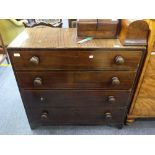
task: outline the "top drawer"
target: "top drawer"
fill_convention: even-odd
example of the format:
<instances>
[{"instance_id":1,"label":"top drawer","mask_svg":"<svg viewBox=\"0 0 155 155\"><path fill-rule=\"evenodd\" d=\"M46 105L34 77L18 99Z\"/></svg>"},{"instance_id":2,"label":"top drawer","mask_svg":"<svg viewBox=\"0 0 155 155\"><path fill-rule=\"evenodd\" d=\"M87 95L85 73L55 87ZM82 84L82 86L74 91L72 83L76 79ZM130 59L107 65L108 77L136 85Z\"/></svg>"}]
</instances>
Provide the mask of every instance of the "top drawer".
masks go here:
<instances>
[{"instance_id":1,"label":"top drawer","mask_svg":"<svg viewBox=\"0 0 155 155\"><path fill-rule=\"evenodd\" d=\"M132 70L137 68L139 63L142 55L142 51L114 51L94 50L90 50L86 49L88 50L35 50L27 51L29 50L19 51L13 51L9 53L14 66L15 70Z\"/></svg>"}]
</instances>

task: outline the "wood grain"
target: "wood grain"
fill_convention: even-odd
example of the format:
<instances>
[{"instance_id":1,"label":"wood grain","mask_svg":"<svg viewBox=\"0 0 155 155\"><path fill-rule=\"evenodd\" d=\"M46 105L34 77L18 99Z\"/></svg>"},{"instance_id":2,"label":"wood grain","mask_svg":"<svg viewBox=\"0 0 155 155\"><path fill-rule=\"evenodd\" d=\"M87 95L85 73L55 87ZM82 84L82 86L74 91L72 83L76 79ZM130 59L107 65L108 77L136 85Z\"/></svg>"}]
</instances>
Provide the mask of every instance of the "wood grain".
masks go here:
<instances>
[{"instance_id":1,"label":"wood grain","mask_svg":"<svg viewBox=\"0 0 155 155\"><path fill-rule=\"evenodd\" d=\"M134 109L132 113L133 116L136 116L136 118L142 118L140 117L144 118L145 115L146 119L148 117L155 117L155 97L149 97L145 96L147 97L138 97L137 101L136 99L136 105L135 103Z\"/></svg>"},{"instance_id":2,"label":"wood grain","mask_svg":"<svg viewBox=\"0 0 155 155\"><path fill-rule=\"evenodd\" d=\"M146 75L150 74L154 74L155 72L155 54L154 56L155 51L154 53L152 50L150 58L148 62L146 73Z\"/></svg>"},{"instance_id":3,"label":"wood grain","mask_svg":"<svg viewBox=\"0 0 155 155\"><path fill-rule=\"evenodd\" d=\"M104 30L96 31L90 30L92 31L78 31L78 36L81 37L88 37L101 38L99 39L103 38L112 39L110 38L116 39L117 37L117 31L115 30L112 31L108 30L110 31L106 30L108 31Z\"/></svg>"},{"instance_id":4,"label":"wood grain","mask_svg":"<svg viewBox=\"0 0 155 155\"><path fill-rule=\"evenodd\" d=\"M154 91L155 93L155 74L148 75L148 73L145 77L144 75L143 82L143 83L139 92L139 98L144 97L148 98L151 97L151 98L155 96Z\"/></svg>"}]
</instances>

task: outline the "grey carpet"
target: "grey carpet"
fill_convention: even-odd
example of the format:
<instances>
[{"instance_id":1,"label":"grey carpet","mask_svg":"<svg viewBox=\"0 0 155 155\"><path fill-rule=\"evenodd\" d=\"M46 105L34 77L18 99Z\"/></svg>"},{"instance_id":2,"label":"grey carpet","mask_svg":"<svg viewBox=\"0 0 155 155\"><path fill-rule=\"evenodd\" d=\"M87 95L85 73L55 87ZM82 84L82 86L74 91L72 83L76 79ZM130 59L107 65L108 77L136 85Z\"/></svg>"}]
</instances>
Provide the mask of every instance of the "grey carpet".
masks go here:
<instances>
[{"instance_id":1,"label":"grey carpet","mask_svg":"<svg viewBox=\"0 0 155 155\"><path fill-rule=\"evenodd\" d=\"M29 126L28 122L24 109L19 92L11 66L9 67L0 67L0 135L5 134L9 135L16 134L22 134L27 135L25 134L37 135L37 134L41 135L45 134L56 135L66 135L70 134L75 135L89 135L87 134L94 135L123 135L129 134L127 135L136 134L134 135L143 134L155 134L155 121L137 121L131 125L130 126L126 126L121 130L118 129L114 127L102 126L56 126L44 127L40 127L34 130L31 130Z\"/></svg>"}]
</instances>

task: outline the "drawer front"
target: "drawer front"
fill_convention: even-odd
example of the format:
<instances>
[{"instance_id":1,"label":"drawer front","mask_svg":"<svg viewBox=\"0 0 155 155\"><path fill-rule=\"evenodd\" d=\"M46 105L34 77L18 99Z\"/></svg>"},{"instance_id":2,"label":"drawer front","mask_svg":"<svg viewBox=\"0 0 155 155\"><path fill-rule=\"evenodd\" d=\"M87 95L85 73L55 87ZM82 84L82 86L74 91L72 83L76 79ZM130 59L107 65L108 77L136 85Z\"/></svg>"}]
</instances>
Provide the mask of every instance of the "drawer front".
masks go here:
<instances>
[{"instance_id":1,"label":"drawer front","mask_svg":"<svg viewBox=\"0 0 155 155\"><path fill-rule=\"evenodd\" d=\"M61 71L55 71L51 72L17 72L17 77L20 87L26 89L129 89L132 87L135 75L135 72L125 71L86 71L71 71L65 72Z\"/></svg>"},{"instance_id":2,"label":"drawer front","mask_svg":"<svg viewBox=\"0 0 155 155\"><path fill-rule=\"evenodd\" d=\"M126 110L124 109L113 109L100 107L96 108L87 107L85 108L78 107L74 108L49 108L51 109L41 108L37 109L35 108L27 109L27 111L28 117L30 122L45 125L59 125L69 124L78 125L83 124L87 125L104 124L123 124L126 114Z\"/></svg>"},{"instance_id":3,"label":"drawer front","mask_svg":"<svg viewBox=\"0 0 155 155\"><path fill-rule=\"evenodd\" d=\"M12 62L14 66L15 70L101 70L105 69L109 70L132 70L137 68L141 58L142 52L143 51L114 51L94 50L90 50L86 49L88 50L79 50L81 51L75 50L71 51L71 50L43 51L39 50L27 51L23 51L9 52Z\"/></svg>"},{"instance_id":4,"label":"drawer front","mask_svg":"<svg viewBox=\"0 0 155 155\"><path fill-rule=\"evenodd\" d=\"M37 90L39 91L33 90L22 90L21 93L24 104L29 106L30 107L76 107L90 107L88 106L95 107L101 106L108 107L124 107L128 105L128 101L130 96L130 91L99 91L85 90L87 91L79 90Z\"/></svg>"}]
</instances>

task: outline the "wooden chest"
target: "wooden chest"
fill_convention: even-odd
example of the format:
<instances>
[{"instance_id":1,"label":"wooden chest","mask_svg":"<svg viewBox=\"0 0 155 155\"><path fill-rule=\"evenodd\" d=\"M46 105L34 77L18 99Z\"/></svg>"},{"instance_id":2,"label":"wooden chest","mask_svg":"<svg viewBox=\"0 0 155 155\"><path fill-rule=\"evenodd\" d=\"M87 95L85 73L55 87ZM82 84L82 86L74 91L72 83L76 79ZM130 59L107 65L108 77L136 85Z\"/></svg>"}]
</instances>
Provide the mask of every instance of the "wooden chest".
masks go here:
<instances>
[{"instance_id":1,"label":"wooden chest","mask_svg":"<svg viewBox=\"0 0 155 155\"><path fill-rule=\"evenodd\" d=\"M40 28L34 28L32 29L27 29L14 40L8 47L9 54L16 78L24 105L31 128L33 128L39 125L64 125L68 124L75 125L96 125L100 124L111 125L115 125L119 127L122 127L126 118L129 105L138 77L139 72L145 53L145 48L136 46L125 47L121 45L118 39L97 39L81 44L76 44L76 29L62 29Z\"/></svg>"}]
</instances>

